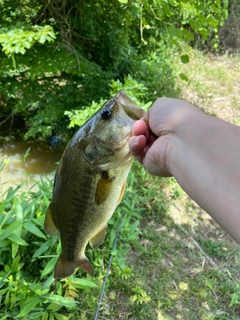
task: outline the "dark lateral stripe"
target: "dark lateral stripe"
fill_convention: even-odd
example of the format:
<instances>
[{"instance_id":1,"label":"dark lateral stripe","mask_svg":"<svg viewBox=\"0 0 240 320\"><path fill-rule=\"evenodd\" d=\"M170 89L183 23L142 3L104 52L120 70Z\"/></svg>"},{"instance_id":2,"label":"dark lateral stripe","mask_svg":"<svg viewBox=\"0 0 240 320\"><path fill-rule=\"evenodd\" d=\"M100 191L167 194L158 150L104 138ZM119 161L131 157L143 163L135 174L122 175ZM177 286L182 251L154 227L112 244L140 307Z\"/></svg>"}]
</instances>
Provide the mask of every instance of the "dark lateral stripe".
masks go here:
<instances>
[{"instance_id":1,"label":"dark lateral stripe","mask_svg":"<svg viewBox=\"0 0 240 320\"><path fill-rule=\"evenodd\" d=\"M70 261L75 260L79 250L79 247L85 243L88 236L89 232L91 232L91 209L93 206L93 193L95 192L96 184L96 178L91 177L92 172L86 172L81 178L74 193L71 198L71 208L72 210L71 215L71 219L68 224L67 233L67 256Z\"/></svg>"}]
</instances>

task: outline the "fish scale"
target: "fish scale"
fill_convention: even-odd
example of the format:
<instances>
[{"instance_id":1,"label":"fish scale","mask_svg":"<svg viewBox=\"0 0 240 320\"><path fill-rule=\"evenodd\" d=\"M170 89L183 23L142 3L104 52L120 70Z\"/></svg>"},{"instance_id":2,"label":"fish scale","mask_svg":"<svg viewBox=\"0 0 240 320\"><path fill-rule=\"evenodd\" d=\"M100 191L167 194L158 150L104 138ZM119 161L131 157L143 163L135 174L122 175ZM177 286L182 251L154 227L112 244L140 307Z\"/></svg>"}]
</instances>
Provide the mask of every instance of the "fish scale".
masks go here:
<instances>
[{"instance_id":1,"label":"fish scale","mask_svg":"<svg viewBox=\"0 0 240 320\"><path fill-rule=\"evenodd\" d=\"M132 162L132 156L129 150L128 143L135 121L142 118L147 122L146 113L124 94L121 90L117 95L103 105L98 112L89 119L76 133L66 148L60 161L55 176L52 200L47 211L44 224L45 232L49 235L60 235L61 245L61 253L55 267L54 278L62 278L71 275L78 267L93 276L93 269L88 259L85 255L85 248L89 242L93 249L97 247L104 241L107 223L123 196L127 178Z\"/></svg>"}]
</instances>

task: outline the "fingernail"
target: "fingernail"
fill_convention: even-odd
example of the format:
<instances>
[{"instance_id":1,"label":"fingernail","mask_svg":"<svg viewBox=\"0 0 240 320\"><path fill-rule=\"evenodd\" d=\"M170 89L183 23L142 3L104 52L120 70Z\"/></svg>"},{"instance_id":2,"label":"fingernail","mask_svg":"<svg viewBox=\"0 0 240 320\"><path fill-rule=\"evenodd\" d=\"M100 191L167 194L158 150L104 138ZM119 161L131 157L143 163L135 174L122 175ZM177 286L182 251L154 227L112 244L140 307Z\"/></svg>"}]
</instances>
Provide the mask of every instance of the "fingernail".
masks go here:
<instances>
[{"instance_id":1,"label":"fingernail","mask_svg":"<svg viewBox=\"0 0 240 320\"><path fill-rule=\"evenodd\" d=\"M135 136L134 138L133 136L133 141L134 145L138 145L139 141L139 136Z\"/></svg>"}]
</instances>

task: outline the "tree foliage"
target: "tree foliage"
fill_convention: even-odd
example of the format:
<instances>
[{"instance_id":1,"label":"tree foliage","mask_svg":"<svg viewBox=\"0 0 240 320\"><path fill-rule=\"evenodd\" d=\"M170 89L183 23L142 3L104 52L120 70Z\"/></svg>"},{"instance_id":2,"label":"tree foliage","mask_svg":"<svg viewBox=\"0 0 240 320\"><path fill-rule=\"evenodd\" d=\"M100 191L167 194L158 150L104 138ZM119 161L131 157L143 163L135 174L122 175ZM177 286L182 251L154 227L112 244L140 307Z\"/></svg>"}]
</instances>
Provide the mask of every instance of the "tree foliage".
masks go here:
<instances>
[{"instance_id":1,"label":"tree foliage","mask_svg":"<svg viewBox=\"0 0 240 320\"><path fill-rule=\"evenodd\" d=\"M110 85L116 81L136 89L136 94L143 88L144 95L140 100L145 103L169 92L174 85L174 76L171 67L171 56L180 51L184 43L194 45L212 41L212 45L217 46L217 31L227 15L227 1L194 0L190 2L183 0L150 0L140 1L100 0L96 1L58 0L1 0L0 15L0 45L2 46L0 70L0 124L6 124L5 129L20 119L24 125L21 130L25 138L44 139L53 134L65 132L69 120L64 112L84 108L92 105L92 101L109 98L111 90ZM135 90L130 92L135 97ZM129 84L131 78L133 85Z\"/></svg>"}]
</instances>

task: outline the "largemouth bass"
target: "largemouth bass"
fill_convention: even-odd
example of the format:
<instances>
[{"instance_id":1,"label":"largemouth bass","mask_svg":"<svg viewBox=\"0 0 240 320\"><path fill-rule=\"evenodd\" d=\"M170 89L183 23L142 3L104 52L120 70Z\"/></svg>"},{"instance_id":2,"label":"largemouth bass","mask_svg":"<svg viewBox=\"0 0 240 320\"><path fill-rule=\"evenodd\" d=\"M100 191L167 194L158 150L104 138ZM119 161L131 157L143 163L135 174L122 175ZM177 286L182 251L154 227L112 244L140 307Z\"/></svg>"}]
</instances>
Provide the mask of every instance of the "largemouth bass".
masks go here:
<instances>
[{"instance_id":1,"label":"largemouth bass","mask_svg":"<svg viewBox=\"0 0 240 320\"><path fill-rule=\"evenodd\" d=\"M65 150L56 171L54 183L52 199L46 214L44 225L45 233L51 236L60 235L61 245L62 250L55 267L54 278L63 278L72 274L76 268L80 268L89 274L94 275L93 269L88 259L85 255L85 249L88 243L93 249L99 246L105 239L107 222L111 217L115 209L120 202L124 193L127 178L132 162L132 157L128 145L134 122L138 119L143 119L147 121L146 113L124 94L121 90L115 97L105 103L75 134Z\"/></svg>"}]
</instances>

